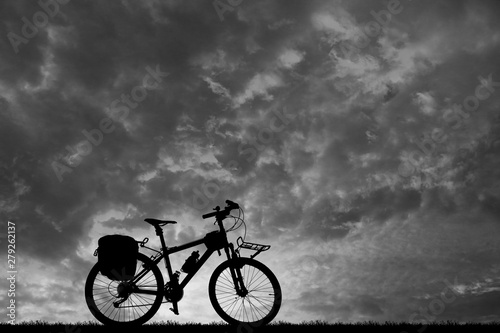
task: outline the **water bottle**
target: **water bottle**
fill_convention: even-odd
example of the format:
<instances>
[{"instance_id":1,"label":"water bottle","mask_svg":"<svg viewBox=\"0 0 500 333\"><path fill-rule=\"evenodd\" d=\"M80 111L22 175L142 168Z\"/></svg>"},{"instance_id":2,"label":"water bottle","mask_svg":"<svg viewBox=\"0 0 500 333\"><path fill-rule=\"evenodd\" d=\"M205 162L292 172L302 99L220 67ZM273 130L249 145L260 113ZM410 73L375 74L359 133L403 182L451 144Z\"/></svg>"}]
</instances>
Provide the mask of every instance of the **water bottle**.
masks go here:
<instances>
[{"instance_id":1,"label":"water bottle","mask_svg":"<svg viewBox=\"0 0 500 333\"><path fill-rule=\"evenodd\" d=\"M191 255L187 258L185 262L181 268L181 271L188 273L192 272L195 268L199 257L199 251L193 251Z\"/></svg>"}]
</instances>

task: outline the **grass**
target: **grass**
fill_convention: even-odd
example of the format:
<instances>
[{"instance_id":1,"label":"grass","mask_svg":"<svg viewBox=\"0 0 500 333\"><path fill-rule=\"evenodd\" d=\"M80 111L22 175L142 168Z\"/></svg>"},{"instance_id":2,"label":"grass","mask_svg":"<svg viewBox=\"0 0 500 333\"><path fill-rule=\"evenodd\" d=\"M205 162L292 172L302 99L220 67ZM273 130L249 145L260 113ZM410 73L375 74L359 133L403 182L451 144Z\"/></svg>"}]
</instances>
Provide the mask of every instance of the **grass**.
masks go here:
<instances>
[{"instance_id":1,"label":"grass","mask_svg":"<svg viewBox=\"0 0 500 333\"><path fill-rule=\"evenodd\" d=\"M485 332L498 332L500 325L498 322L486 323L472 323L442 322L430 323L426 325L414 323L394 322L387 322L383 323L375 322L343 323L330 323L323 321L313 321L297 323L290 323L282 321L274 322L266 326L257 328L247 327L234 328L223 322L215 322L207 324L195 323L179 323L172 321L164 322L153 322L145 324L140 328L140 332L160 332L165 333L167 328L169 333L184 332L190 332L194 331L208 333L214 332L227 333L234 333L281 332L285 331L289 332L299 330L304 333L331 332L352 332L362 330L371 333L373 328L381 330L385 333L391 332L404 333L424 333L451 331L455 333L476 331ZM8 329L8 332L20 332L32 329L39 333L45 332L56 333L80 333L93 332L91 333L109 332L110 328L99 323L90 321L86 322L77 322L72 324L64 323L51 323L37 320L33 321L20 322L15 325L11 325L4 322L0 324L0 328L4 333L4 327Z\"/></svg>"}]
</instances>

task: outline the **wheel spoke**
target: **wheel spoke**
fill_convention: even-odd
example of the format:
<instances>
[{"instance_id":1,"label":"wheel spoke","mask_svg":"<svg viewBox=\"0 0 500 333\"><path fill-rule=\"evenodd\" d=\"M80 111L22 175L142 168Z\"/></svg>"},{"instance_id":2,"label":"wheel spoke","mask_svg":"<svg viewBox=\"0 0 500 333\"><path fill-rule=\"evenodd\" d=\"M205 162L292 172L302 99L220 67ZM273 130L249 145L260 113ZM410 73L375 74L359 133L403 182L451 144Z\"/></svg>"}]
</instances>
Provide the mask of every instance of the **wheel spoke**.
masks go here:
<instances>
[{"instance_id":1,"label":"wheel spoke","mask_svg":"<svg viewBox=\"0 0 500 333\"><path fill-rule=\"evenodd\" d=\"M267 277L265 275L261 274L255 281L252 281L255 289L259 287L263 283L269 283L266 280ZM248 289L250 289L250 285L249 284ZM255 285L256 283L256 287Z\"/></svg>"},{"instance_id":2,"label":"wheel spoke","mask_svg":"<svg viewBox=\"0 0 500 333\"><path fill-rule=\"evenodd\" d=\"M219 282L218 286L220 287L224 287L228 289L235 290L234 285L227 283L229 282L220 281Z\"/></svg>"},{"instance_id":3,"label":"wheel spoke","mask_svg":"<svg viewBox=\"0 0 500 333\"><path fill-rule=\"evenodd\" d=\"M256 301L262 305L266 310L270 310L270 307L266 306L260 299L256 298L255 297L250 295L249 299L251 297L253 297L255 300Z\"/></svg>"},{"instance_id":4,"label":"wheel spoke","mask_svg":"<svg viewBox=\"0 0 500 333\"><path fill-rule=\"evenodd\" d=\"M233 311L237 304L238 300L239 299L235 299L228 307L228 311L230 308L230 313L231 315Z\"/></svg>"}]
</instances>

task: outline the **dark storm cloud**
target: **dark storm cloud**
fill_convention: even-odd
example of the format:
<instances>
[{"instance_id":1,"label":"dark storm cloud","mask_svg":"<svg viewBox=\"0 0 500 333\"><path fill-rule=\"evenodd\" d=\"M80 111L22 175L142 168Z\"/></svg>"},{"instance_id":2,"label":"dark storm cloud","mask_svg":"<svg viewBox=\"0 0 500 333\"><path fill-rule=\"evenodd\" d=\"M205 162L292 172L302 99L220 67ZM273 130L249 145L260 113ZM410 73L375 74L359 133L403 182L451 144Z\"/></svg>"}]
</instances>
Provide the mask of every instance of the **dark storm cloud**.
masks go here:
<instances>
[{"instance_id":1,"label":"dark storm cloud","mask_svg":"<svg viewBox=\"0 0 500 333\"><path fill-rule=\"evenodd\" d=\"M1 218L18 222L22 252L29 261L59 268L46 273L47 278L63 272L61 282L84 281L90 265L87 250L97 241L90 237L104 230L134 231L151 229L140 220L147 217L192 219L229 199L239 200L246 210L252 236L271 243L284 260L275 263L281 277L294 269L294 276L282 281L288 297L303 304L298 314L286 308L283 313L332 320L406 320L413 307L426 302L409 297L440 292L426 281L452 277L467 262L458 290L468 290L475 278L481 282L476 291L491 287L496 279L488 273L498 249L493 246L499 213L498 164L498 87L458 129L453 129L442 115L456 103L462 103L490 73L495 82L500 81L498 69L498 2L446 1L401 2L402 9L382 32L348 58L339 47L360 37L363 26L374 19L372 11L387 10L387 1L261 1L243 2L221 20L211 2L144 1L100 2L73 0L59 7L60 12L15 52L6 34L11 31L21 35L23 15L30 19L41 7L35 2L3 2L0 6L2 56L0 62ZM113 122L114 131L102 134L102 142L81 158L69 152L88 139L81 131L99 130L101 121L110 116L113 100L125 106L123 95L130 95L148 73L148 66L168 75L123 117ZM453 319L465 314L467 301L482 310L469 312L471 320L488 316L489 297L469 293L443 314ZM187 224L168 234L169 242L183 242L198 237L205 226ZM34 310L43 299L26 282L24 300ZM418 152L420 164L403 176L398 168L414 152ZM448 138L440 143L424 141L435 128L446 130ZM78 298L65 286L53 302L68 303ZM72 168L59 180L53 168L54 160ZM306 292L297 287L312 279L317 286ZM305 259L314 266L306 273L299 264ZM291 244L304 252L304 257L286 248ZM53 288L49 281L42 281L39 289ZM418 147L427 142L427 153Z\"/></svg>"},{"instance_id":2,"label":"dark storm cloud","mask_svg":"<svg viewBox=\"0 0 500 333\"><path fill-rule=\"evenodd\" d=\"M58 16L59 21L51 22L51 28L60 30L60 44L48 46L48 31L42 32L26 46L37 49L50 49L53 61L57 66L58 76L50 90L34 93L22 92L16 107L12 107L11 117L21 117L15 114L18 109L26 121L21 136L15 126L6 126L10 131L3 131L5 162L10 160L17 164L9 166L10 175L6 177L11 189L13 181L18 177L29 183L30 191L23 198L21 207L10 217L22 221L32 221L34 227L29 231L36 235L46 233L45 239L50 250L39 251L45 241L34 242L33 254L55 258L68 251L59 251L66 246L73 247L81 232L80 227L97 211L103 209L102 202L115 203L135 201L138 197L127 195L132 188L123 189L141 170L140 166L134 170L124 163L130 159L129 153L133 152L135 161L143 165L154 165L158 148L153 138L161 134L167 135L175 125L176 115L183 106L171 98L175 94L182 101L183 97L176 93L176 87L183 85L183 78L178 74L174 77L177 83L164 89L164 93L154 92L149 94L162 94L163 103L159 104L157 98L150 97L138 110L143 126L149 130L144 135L134 139L117 124L117 130L104 137L103 144L93 150L73 172L64 175L64 182L58 183L53 171L46 166L59 154L66 154L65 145L73 145L84 138L81 131L96 128L100 120L105 117L102 108L94 108L93 95L105 93L113 98L129 92L135 82L123 84L117 89L112 87L113 81L117 79L121 71L132 69L143 72L147 65L154 67L157 63L163 72L172 69L178 73L187 65L185 54L197 53L193 49L210 45L211 25L198 29L204 20L201 16L196 20L191 13L175 13L169 8L164 9L165 15L172 15L168 27L158 26L148 19L150 7L132 4L128 7L116 4L107 5L90 2L76 2L63 8L64 20ZM12 75L3 77L4 82L16 86L41 84L40 66L44 63L43 56L28 49L21 49L18 55L7 58ZM55 231L46 225L52 223L61 226L66 237L55 243L51 239ZM25 60L33 70L33 74L27 73L20 76L15 64ZM40 8L13 8L8 6L7 11L13 11L9 17L15 17L14 13L34 12ZM153 52L143 52L146 45L155 45L158 49ZM76 89L85 94L73 95L70 89ZM164 120L157 117L151 118L151 114L160 115ZM160 191L151 196L164 196ZM114 177L112 173L119 173L121 177ZM74 212L85 206L84 211ZM43 197L43 204L38 200ZM153 201L151 206L159 202Z\"/></svg>"}]
</instances>

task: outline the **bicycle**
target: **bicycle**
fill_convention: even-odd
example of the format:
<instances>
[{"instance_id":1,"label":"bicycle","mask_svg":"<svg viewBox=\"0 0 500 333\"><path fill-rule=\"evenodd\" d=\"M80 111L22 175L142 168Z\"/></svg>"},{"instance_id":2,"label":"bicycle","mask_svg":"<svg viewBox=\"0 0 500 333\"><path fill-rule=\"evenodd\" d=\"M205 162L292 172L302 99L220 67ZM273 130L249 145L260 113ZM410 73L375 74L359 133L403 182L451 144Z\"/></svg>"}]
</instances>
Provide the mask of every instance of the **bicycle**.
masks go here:
<instances>
[{"instance_id":1,"label":"bicycle","mask_svg":"<svg viewBox=\"0 0 500 333\"><path fill-rule=\"evenodd\" d=\"M145 246L149 239L138 241L139 245L157 253L149 257L142 253L138 252L136 273L129 281L112 281L100 273L99 262L94 265L87 278L85 286L85 295L87 304L94 317L105 325L142 325L153 317L159 309L162 303L172 303L171 311L178 316L178 303L184 296L184 288L214 252L224 251L227 257L213 272L208 284L209 298L214 309L221 318L232 325L248 324L254 327L268 324L277 314L281 306L281 287L274 273L265 265L254 259L258 254L269 249L271 245L264 245L246 242L241 236L237 239L237 249L228 241L226 233L235 229L236 224L245 225L245 238L246 234L246 225L244 221L244 213L237 203L226 200L227 205L222 211L218 205L214 211L203 215L203 220L214 216L219 229L208 233L203 238L170 248L165 243L162 226L178 223L175 221L148 219L143 220L152 225L161 243L161 249L158 250ZM194 252L181 268L188 274L179 282L180 271L174 273L168 255L203 244L208 248L199 259L193 258ZM169 280L166 284L158 266L163 258ZM229 217L235 218L235 224L226 231L222 222ZM249 258L240 256L240 248L256 251ZM239 210L239 217L229 215L234 208Z\"/></svg>"}]
</instances>

